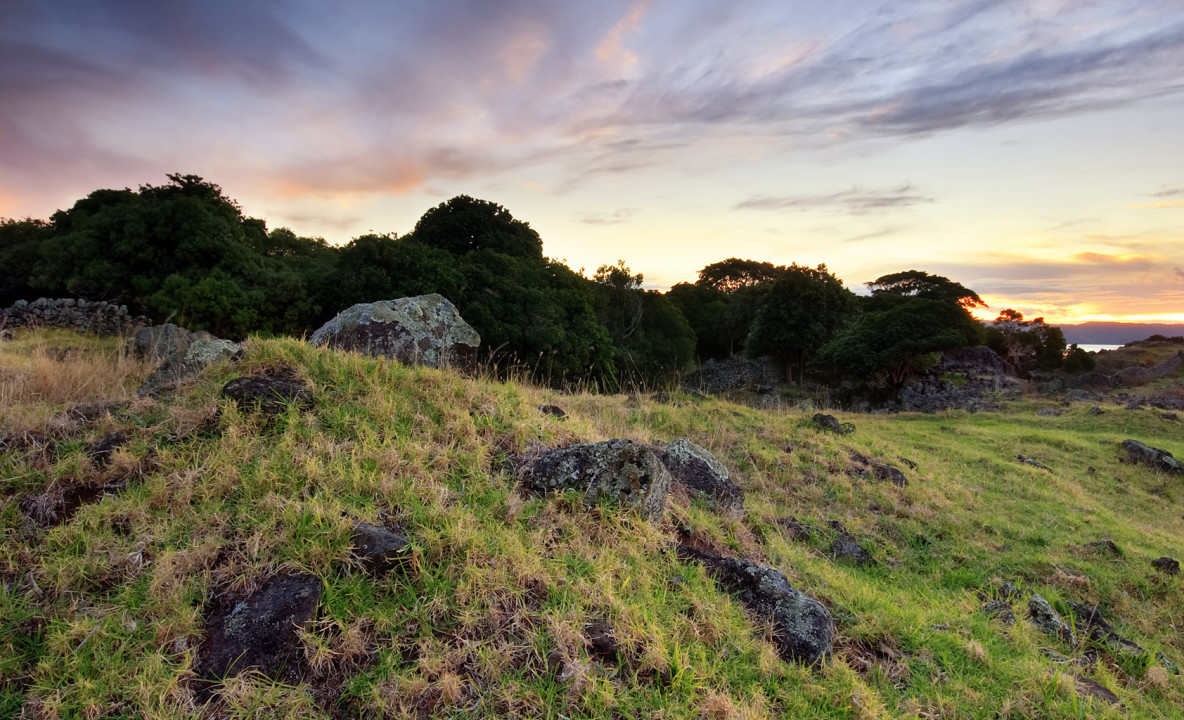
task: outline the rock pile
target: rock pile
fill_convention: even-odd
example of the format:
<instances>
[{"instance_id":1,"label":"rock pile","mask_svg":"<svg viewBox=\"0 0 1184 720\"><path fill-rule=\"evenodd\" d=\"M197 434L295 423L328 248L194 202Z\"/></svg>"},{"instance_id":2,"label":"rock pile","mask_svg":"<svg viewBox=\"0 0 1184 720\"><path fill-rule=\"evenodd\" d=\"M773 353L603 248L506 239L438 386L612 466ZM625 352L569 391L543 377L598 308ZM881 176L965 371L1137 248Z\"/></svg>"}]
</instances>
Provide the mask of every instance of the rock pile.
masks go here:
<instances>
[{"instance_id":1,"label":"rock pile","mask_svg":"<svg viewBox=\"0 0 1184 720\"><path fill-rule=\"evenodd\" d=\"M733 356L724 360L708 359L701 367L686 378L682 383L683 389L688 392L696 391L710 394L746 390L759 393L771 392L784 377L783 370L774 359L768 357L754 360L740 356Z\"/></svg>"},{"instance_id":2,"label":"rock pile","mask_svg":"<svg viewBox=\"0 0 1184 720\"><path fill-rule=\"evenodd\" d=\"M11 307L0 309L0 328L48 328L65 329L104 336L127 335L137 328L150 324L148 318L141 316L130 316L126 305L117 305L102 301L89 301L85 299L55 299L39 298L33 301L18 300Z\"/></svg>"}]
</instances>

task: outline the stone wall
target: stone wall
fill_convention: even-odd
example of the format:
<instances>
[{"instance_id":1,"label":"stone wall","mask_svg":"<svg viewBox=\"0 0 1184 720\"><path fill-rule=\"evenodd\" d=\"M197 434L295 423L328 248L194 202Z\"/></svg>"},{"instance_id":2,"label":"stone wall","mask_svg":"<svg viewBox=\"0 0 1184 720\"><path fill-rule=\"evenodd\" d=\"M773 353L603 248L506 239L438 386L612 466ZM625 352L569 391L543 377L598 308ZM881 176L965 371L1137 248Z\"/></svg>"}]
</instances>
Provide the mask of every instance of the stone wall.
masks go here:
<instances>
[{"instance_id":1,"label":"stone wall","mask_svg":"<svg viewBox=\"0 0 1184 720\"><path fill-rule=\"evenodd\" d=\"M126 305L116 305L101 301L90 302L84 299L54 299L40 298L32 302L19 300L8 308L0 309L0 330L8 330L16 328L54 328L101 335L124 335L151 323L145 316L130 316Z\"/></svg>"},{"instance_id":2,"label":"stone wall","mask_svg":"<svg viewBox=\"0 0 1184 720\"><path fill-rule=\"evenodd\" d=\"M766 357L755 360L736 355L724 360L708 359L700 368L684 379L681 386L686 390L713 394L731 391L747 390L759 393L765 393L774 389L778 383L785 379L784 370L774 359Z\"/></svg>"}]
</instances>

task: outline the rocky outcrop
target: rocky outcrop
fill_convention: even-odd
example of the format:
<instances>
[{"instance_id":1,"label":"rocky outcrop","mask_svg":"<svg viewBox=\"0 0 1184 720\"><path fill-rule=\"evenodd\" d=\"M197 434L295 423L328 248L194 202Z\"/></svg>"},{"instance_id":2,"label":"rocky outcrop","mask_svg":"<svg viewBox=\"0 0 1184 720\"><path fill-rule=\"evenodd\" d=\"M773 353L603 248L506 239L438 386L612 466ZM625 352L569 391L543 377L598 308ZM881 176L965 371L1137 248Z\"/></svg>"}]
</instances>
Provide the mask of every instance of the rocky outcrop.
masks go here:
<instances>
[{"instance_id":1,"label":"rocky outcrop","mask_svg":"<svg viewBox=\"0 0 1184 720\"><path fill-rule=\"evenodd\" d=\"M310 343L399 361L408 364L420 364L438 368L451 367L465 371L475 368L480 335L462 319L456 307L442 295L432 294L355 305L343 311L310 336Z\"/></svg>"},{"instance_id":2,"label":"rocky outcrop","mask_svg":"<svg viewBox=\"0 0 1184 720\"><path fill-rule=\"evenodd\" d=\"M222 389L221 394L246 410L256 410L267 415L278 415L291 405L306 409L311 407L313 403L312 391L303 383L294 378L268 375L252 375L231 380Z\"/></svg>"},{"instance_id":3,"label":"rocky outcrop","mask_svg":"<svg viewBox=\"0 0 1184 720\"><path fill-rule=\"evenodd\" d=\"M160 363L137 392L141 397L153 397L174 389L179 383L200 373L204 368L221 359L238 359L243 353L243 348L240 344L215 337L203 331L195 333L171 324L138 329L129 342L129 350L136 356L148 359L159 359Z\"/></svg>"},{"instance_id":4,"label":"rocky outcrop","mask_svg":"<svg viewBox=\"0 0 1184 720\"><path fill-rule=\"evenodd\" d=\"M1152 566L1159 571L1172 576L1180 575L1180 563L1175 559L1165 556L1163 556L1151 561Z\"/></svg>"},{"instance_id":5,"label":"rocky outcrop","mask_svg":"<svg viewBox=\"0 0 1184 720\"><path fill-rule=\"evenodd\" d=\"M589 505L610 502L637 509L647 520L656 521L663 516L672 480L670 474L654 452L644 445L633 440L615 439L596 443L576 445L547 451L523 466L519 472L524 491L536 494L574 489L584 492L584 502Z\"/></svg>"},{"instance_id":6,"label":"rocky outcrop","mask_svg":"<svg viewBox=\"0 0 1184 720\"><path fill-rule=\"evenodd\" d=\"M9 307L0 310L0 328L48 328L65 329L104 336L125 335L139 327L147 325L150 321L145 316L130 316L126 305L117 305L102 301L89 301L85 299L55 299L39 298L31 302L19 300Z\"/></svg>"},{"instance_id":7,"label":"rocky outcrop","mask_svg":"<svg viewBox=\"0 0 1184 720\"><path fill-rule=\"evenodd\" d=\"M1177 354L1151 367L1133 367L1125 368L1114 374L1113 379L1117 385L1129 387L1144 385L1173 374L1184 364L1184 351L1179 351Z\"/></svg>"},{"instance_id":8,"label":"rocky outcrop","mask_svg":"<svg viewBox=\"0 0 1184 720\"><path fill-rule=\"evenodd\" d=\"M1033 594L1029 601L1028 614L1030 620L1035 627L1046 634L1060 638L1070 645L1075 647L1078 643L1078 639L1070 624L1063 619L1045 598L1038 594Z\"/></svg>"},{"instance_id":9,"label":"rocky outcrop","mask_svg":"<svg viewBox=\"0 0 1184 720\"><path fill-rule=\"evenodd\" d=\"M784 369L772 358L766 357L755 360L737 355L722 360L710 359L704 362L700 368L688 376L682 383L682 388L688 392L698 392L716 394L732 391L749 391L759 393L767 393L774 389L778 383L784 380Z\"/></svg>"},{"instance_id":10,"label":"rocky outcrop","mask_svg":"<svg viewBox=\"0 0 1184 720\"><path fill-rule=\"evenodd\" d=\"M1137 440L1128 439L1121 442L1121 447L1127 454L1128 462L1145 465L1164 472L1184 474L1184 463L1174 458L1170 452L1157 448L1149 446Z\"/></svg>"},{"instance_id":11,"label":"rocky outcrop","mask_svg":"<svg viewBox=\"0 0 1184 720\"><path fill-rule=\"evenodd\" d=\"M710 573L721 588L734 595L749 611L773 624L775 645L781 658L787 662L820 663L832 650L834 638L834 624L831 615L822 604L791 586L784 574L774 568L761 566L749 560L716 555L678 543L675 547L678 558L699 563Z\"/></svg>"},{"instance_id":12,"label":"rocky outcrop","mask_svg":"<svg viewBox=\"0 0 1184 720\"><path fill-rule=\"evenodd\" d=\"M213 681L236 675L251 667L264 675L281 680L292 680L302 656L298 630L315 616L322 591L322 580L310 575L281 575L273 578L244 600L235 603L227 602L216 608L207 622L207 635L202 658L195 669L203 680Z\"/></svg>"},{"instance_id":13,"label":"rocky outcrop","mask_svg":"<svg viewBox=\"0 0 1184 720\"><path fill-rule=\"evenodd\" d=\"M678 438L667 445L659 458L670 473L675 484L680 485L690 491L705 496L716 510L735 515L744 513L744 491L732 480L729 470L707 450L685 438Z\"/></svg>"}]
</instances>

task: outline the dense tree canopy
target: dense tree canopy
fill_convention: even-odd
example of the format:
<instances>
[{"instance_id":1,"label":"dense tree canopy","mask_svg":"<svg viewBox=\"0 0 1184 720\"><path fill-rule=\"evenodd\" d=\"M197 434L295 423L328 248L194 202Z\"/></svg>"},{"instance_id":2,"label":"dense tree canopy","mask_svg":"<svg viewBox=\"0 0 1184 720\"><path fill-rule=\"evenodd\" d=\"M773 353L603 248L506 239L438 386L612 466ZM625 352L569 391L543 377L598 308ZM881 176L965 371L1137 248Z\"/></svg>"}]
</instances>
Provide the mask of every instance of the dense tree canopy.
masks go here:
<instances>
[{"instance_id":1,"label":"dense tree canopy","mask_svg":"<svg viewBox=\"0 0 1184 720\"><path fill-rule=\"evenodd\" d=\"M417 241L459 255L482 250L518 257L542 259L542 239L526 222L515 219L504 207L492 202L459 195L427 211L416 224L412 234Z\"/></svg>"},{"instance_id":2,"label":"dense tree canopy","mask_svg":"<svg viewBox=\"0 0 1184 720\"><path fill-rule=\"evenodd\" d=\"M699 271L697 285L731 294L743 289L774 281L784 272L784 268L767 262L736 258L732 257L709 265Z\"/></svg>"},{"instance_id":3,"label":"dense tree canopy","mask_svg":"<svg viewBox=\"0 0 1184 720\"><path fill-rule=\"evenodd\" d=\"M1066 352L1067 342L1060 328L1047 325L1042 317L1025 321L1021 312L1009 308L1004 310L986 330L986 344L1007 360L1021 375L1026 376L1034 370L1053 370L1061 367ZM1086 364L1079 356L1075 361L1075 366Z\"/></svg>"},{"instance_id":4,"label":"dense tree canopy","mask_svg":"<svg viewBox=\"0 0 1184 720\"><path fill-rule=\"evenodd\" d=\"M953 302L964 308L986 307L986 303L975 292L948 278L916 270L908 270L883 276L867 284L876 300L887 300L889 303L877 303L879 310L892 305L893 300L910 297Z\"/></svg>"}]
</instances>

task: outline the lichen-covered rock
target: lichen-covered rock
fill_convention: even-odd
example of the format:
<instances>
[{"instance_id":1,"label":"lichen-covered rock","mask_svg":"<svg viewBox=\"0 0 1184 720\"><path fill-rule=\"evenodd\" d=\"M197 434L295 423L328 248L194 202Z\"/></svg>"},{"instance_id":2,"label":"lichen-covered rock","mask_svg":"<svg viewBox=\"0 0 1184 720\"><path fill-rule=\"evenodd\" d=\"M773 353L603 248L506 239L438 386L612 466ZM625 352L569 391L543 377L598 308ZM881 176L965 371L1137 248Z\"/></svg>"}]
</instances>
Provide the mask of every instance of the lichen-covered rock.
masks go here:
<instances>
[{"instance_id":1,"label":"lichen-covered rock","mask_svg":"<svg viewBox=\"0 0 1184 720\"><path fill-rule=\"evenodd\" d=\"M813 416L812 420L813 424L821 429L839 434L843 434L844 430L838 419L828 414L818 413Z\"/></svg>"},{"instance_id":2,"label":"lichen-covered rock","mask_svg":"<svg viewBox=\"0 0 1184 720\"><path fill-rule=\"evenodd\" d=\"M1174 458L1170 452L1157 448L1149 446L1137 440L1127 439L1122 442L1121 446L1126 452L1130 462L1141 464L1166 472L1184 474L1184 463Z\"/></svg>"},{"instance_id":3,"label":"lichen-covered rock","mask_svg":"<svg viewBox=\"0 0 1184 720\"><path fill-rule=\"evenodd\" d=\"M771 567L763 567L749 560L715 555L681 544L674 546L680 559L701 563L724 590L735 595L744 606L761 618L772 622L774 630L774 642L783 660L815 664L820 662L832 651L834 638L834 623L831 615L822 604L791 586L784 574Z\"/></svg>"},{"instance_id":4,"label":"lichen-covered rock","mask_svg":"<svg viewBox=\"0 0 1184 720\"><path fill-rule=\"evenodd\" d=\"M312 392L306 385L294 379L264 375L251 375L231 380L222 389L221 394L245 409L256 409L267 415L279 415L291 404L305 409L311 407L313 400Z\"/></svg>"},{"instance_id":5,"label":"lichen-covered rock","mask_svg":"<svg viewBox=\"0 0 1184 720\"><path fill-rule=\"evenodd\" d=\"M737 515L744 512L744 491L732 480L729 470L707 450L685 438L678 438L667 445L659 458L670 473L674 482L690 490L705 495L717 510Z\"/></svg>"},{"instance_id":6,"label":"lichen-covered rock","mask_svg":"<svg viewBox=\"0 0 1184 720\"><path fill-rule=\"evenodd\" d=\"M995 618L1006 625L1012 625L1015 621L1014 613L1010 603L1004 600L992 600L983 605L979 610L989 617Z\"/></svg>"},{"instance_id":7,"label":"lichen-covered rock","mask_svg":"<svg viewBox=\"0 0 1184 720\"><path fill-rule=\"evenodd\" d=\"M522 485L526 491L539 494L574 489L584 492L586 505L606 501L638 509L647 520L659 520L663 515L672 477L656 455L645 445L632 440L615 439L597 443L576 445L544 452L521 470Z\"/></svg>"},{"instance_id":8,"label":"lichen-covered rock","mask_svg":"<svg viewBox=\"0 0 1184 720\"><path fill-rule=\"evenodd\" d=\"M451 367L466 371L475 368L480 335L462 319L456 307L443 296L434 293L425 295L353 305L343 311L316 331L310 338L311 343L399 361L408 364L420 364L438 368Z\"/></svg>"},{"instance_id":9,"label":"lichen-covered rock","mask_svg":"<svg viewBox=\"0 0 1184 720\"><path fill-rule=\"evenodd\" d=\"M404 565L409 559L411 551L411 543L407 538L386 528L365 523L359 523L354 528L352 535L353 550L364 566L373 571L380 572Z\"/></svg>"},{"instance_id":10,"label":"lichen-covered rock","mask_svg":"<svg viewBox=\"0 0 1184 720\"><path fill-rule=\"evenodd\" d=\"M322 591L322 580L310 575L284 575L273 578L245 600L218 608L209 620L203 656L197 667L197 675L206 680L217 680L234 675L253 667L266 676L282 680L292 680L302 654L297 630L315 616Z\"/></svg>"},{"instance_id":11,"label":"lichen-covered rock","mask_svg":"<svg viewBox=\"0 0 1184 720\"><path fill-rule=\"evenodd\" d=\"M142 397L156 396L172 390L182 381L195 376L215 361L223 359L236 359L244 353L241 344L215 337L203 331L194 333L171 324L139 329L129 343L131 354L148 359L160 359L160 363L137 392Z\"/></svg>"},{"instance_id":12,"label":"lichen-covered rock","mask_svg":"<svg viewBox=\"0 0 1184 720\"><path fill-rule=\"evenodd\" d=\"M1078 639L1071 626L1065 621L1061 617L1048 601L1039 594L1033 594L1029 601L1028 612L1029 618L1035 627L1046 634L1060 638L1072 646L1077 647Z\"/></svg>"}]
</instances>

